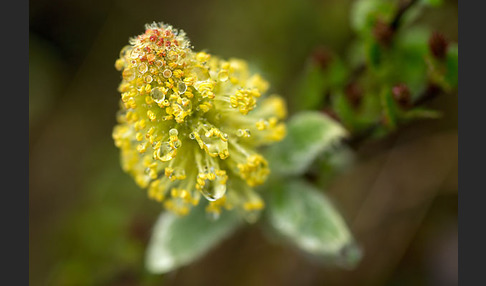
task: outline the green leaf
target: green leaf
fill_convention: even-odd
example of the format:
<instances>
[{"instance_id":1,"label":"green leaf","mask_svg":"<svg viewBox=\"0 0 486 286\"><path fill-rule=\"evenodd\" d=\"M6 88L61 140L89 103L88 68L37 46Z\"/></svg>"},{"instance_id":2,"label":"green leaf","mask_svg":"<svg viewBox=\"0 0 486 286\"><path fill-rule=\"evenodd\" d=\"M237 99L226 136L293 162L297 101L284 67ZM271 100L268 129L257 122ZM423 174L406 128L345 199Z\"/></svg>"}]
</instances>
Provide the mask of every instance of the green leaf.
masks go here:
<instances>
[{"instance_id":1,"label":"green leaf","mask_svg":"<svg viewBox=\"0 0 486 286\"><path fill-rule=\"evenodd\" d=\"M340 58L339 59L337 55L335 55L328 67L326 69L326 76L327 80L329 83L329 87L333 89L341 86L345 84L348 79L349 74L349 70L348 68Z\"/></svg>"},{"instance_id":2,"label":"green leaf","mask_svg":"<svg viewBox=\"0 0 486 286\"><path fill-rule=\"evenodd\" d=\"M436 119L441 117L442 116L441 112L434 110L427 109L423 108L415 108L415 109L408 111L404 113L403 117L405 120L426 119Z\"/></svg>"},{"instance_id":3,"label":"green leaf","mask_svg":"<svg viewBox=\"0 0 486 286\"><path fill-rule=\"evenodd\" d=\"M449 47L447 54L446 61L447 71L445 75L445 79L451 88L453 88L457 87L458 81L458 48L457 44L451 44Z\"/></svg>"},{"instance_id":4,"label":"green leaf","mask_svg":"<svg viewBox=\"0 0 486 286\"><path fill-rule=\"evenodd\" d=\"M442 0L422 0L421 2L426 5L432 6L433 7L437 7L441 5L442 5L443 0L442 2Z\"/></svg>"},{"instance_id":5,"label":"green leaf","mask_svg":"<svg viewBox=\"0 0 486 286\"><path fill-rule=\"evenodd\" d=\"M351 105L345 95L341 92L335 92L332 103L333 109L337 114L338 118L342 121L342 123L346 128L352 132L357 128L357 123L356 112Z\"/></svg>"},{"instance_id":6,"label":"green leaf","mask_svg":"<svg viewBox=\"0 0 486 286\"><path fill-rule=\"evenodd\" d=\"M417 21L423 14L425 10L426 6L422 3L417 3L417 5L411 5L403 15L402 13L402 18L400 22L400 26L401 32L415 27L414 25Z\"/></svg>"},{"instance_id":7,"label":"green leaf","mask_svg":"<svg viewBox=\"0 0 486 286\"><path fill-rule=\"evenodd\" d=\"M396 8L393 1L372 0L359 0L354 3L351 10L351 26L356 32L365 33L369 34L375 22L376 18L380 18L385 21L389 21L393 14Z\"/></svg>"},{"instance_id":8,"label":"green leaf","mask_svg":"<svg viewBox=\"0 0 486 286\"><path fill-rule=\"evenodd\" d=\"M148 246L146 256L146 266L149 272L160 274L168 272L181 266L189 264L209 251L214 246L225 238L236 229L240 221L234 212L225 212L219 219L215 220L208 218L203 206L198 206L192 210L190 214L181 217L169 212L165 212L160 215L154 227L151 239Z\"/></svg>"},{"instance_id":9,"label":"green leaf","mask_svg":"<svg viewBox=\"0 0 486 286\"><path fill-rule=\"evenodd\" d=\"M372 40L368 41L367 50L367 57L368 61L373 68L378 68L378 67L382 61L382 51L380 45L375 41L370 41Z\"/></svg>"},{"instance_id":10,"label":"green leaf","mask_svg":"<svg viewBox=\"0 0 486 286\"><path fill-rule=\"evenodd\" d=\"M332 147L334 143L345 136L346 132L342 126L322 113L311 111L307 111L298 113L292 117L288 124L288 133L285 139L269 148L267 156L268 156L272 169L283 174L292 174L296 175L304 172L317 156L324 152Z\"/></svg>"},{"instance_id":11,"label":"green leaf","mask_svg":"<svg viewBox=\"0 0 486 286\"><path fill-rule=\"evenodd\" d=\"M450 92L457 87L458 81L458 48L457 44L451 43L447 52L445 59L437 59L431 56L428 57L429 67L429 76L431 81L436 84L440 86L445 92Z\"/></svg>"},{"instance_id":12,"label":"green leaf","mask_svg":"<svg viewBox=\"0 0 486 286\"><path fill-rule=\"evenodd\" d=\"M315 110L320 108L327 92L332 89L343 85L347 79L348 71L344 64L337 55L333 55L332 59L329 62L326 67L322 67L317 64L312 64L308 65L304 74L297 87L296 96L292 98L295 101L291 104L295 106L297 110Z\"/></svg>"},{"instance_id":13,"label":"green leaf","mask_svg":"<svg viewBox=\"0 0 486 286\"><path fill-rule=\"evenodd\" d=\"M427 65L424 59L429 52L428 41L430 34L429 29L420 26L418 27L411 27L401 31L396 38L396 44L391 57L388 61L389 68L388 70L390 83L406 83L412 94L417 94L423 89L427 82Z\"/></svg>"},{"instance_id":14,"label":"green leaf","mask_svg":"<svg viewBox=\"0 0 486 286\"><path fill-rule=\"evenodd\" d=\"M326 196L310 185L300 180L293 180L282 184L275 188L270 198L267 210L268 220L271 225L279 234L287 239L304 251L324 258L331 261L343 264L343 266L354 266L359 260L361 255L347 226L344 220Z\"/></svg>"},{"instance_id":15,"label":"green leaf","mask_svg":"<svg viewBox=\"0 0 486 286\"><path fill-rule=\"evenodd\" d=\"M400 115L400 110L397 104L394 99L390 88L384 88L381 94L380 93L383 111L385 120L385 124L390 130L394 130L397 127L399 115Z\"/></svg>"},{"instance_id":16,"label":"green leaf","mask_svg":"<svg viewBox=\"0 0 486 286\"><path fill-rule=\"evenodd\" d=\"M380 100L372 91L367 92L363 95L361 104L358 108L353 107L346 95L342 91L338 91L333 95L332 106L343 126L351 133L357 133L369 127L369 125L376 121L377 117L381 111Z\"/></svg>"},{"instance_id":17,"label":"green leaf","mask_svg":"<svg viewBox=\"0 0 486 286\"><path fill-rule=\"evenodd\" d=\"M310 65L306 71L299 85L298 90L298 97L294 97L295 101L294 103L299 110L314 109L318 107L322 100L324 96L324 90L326 86L326 80L325 74L323 70L320 66L316 65Z\"/></svg>"}]
</instances>

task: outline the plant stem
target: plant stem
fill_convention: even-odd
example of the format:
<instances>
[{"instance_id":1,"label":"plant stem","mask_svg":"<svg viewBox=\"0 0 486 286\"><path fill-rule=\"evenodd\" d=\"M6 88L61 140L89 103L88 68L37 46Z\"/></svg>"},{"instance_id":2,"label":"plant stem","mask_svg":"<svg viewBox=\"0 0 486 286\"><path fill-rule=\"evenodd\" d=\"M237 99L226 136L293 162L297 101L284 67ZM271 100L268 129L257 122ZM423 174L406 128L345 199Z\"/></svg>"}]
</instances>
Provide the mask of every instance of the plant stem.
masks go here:
<instances>
[{"instance_id":1,"label":"plant stem","mask_svg":"<svg viewBox=\"0 0 486 286\"><path fill-rule=\"evenodd\" d=\"M391 21L390 26L393 32L394 32L399 28L400 22L403 17L403 16L407 10L413 6L413 5L419 1L416 0L411 0L404 3L402 1L401 4L393 20Z\"/></svg>"},{"instance_id":2,"label":"plant stem","mask_svg":"<svg viewBox=\"0 0 486 286\"><path fill-rule=\"evenodd\" d=\"M383 117L380 118L363 131L357 134L355 134L349 138L344 139L343 143L349 146L355 150L360 144L368 139L376 130L382 126L383 121ZM426 89L422 92L412 104L411 108L418 107L423 105L429 102L437 97L441 92L440 88L433 84L429 84Z\"/></svg>"}]
</instances>

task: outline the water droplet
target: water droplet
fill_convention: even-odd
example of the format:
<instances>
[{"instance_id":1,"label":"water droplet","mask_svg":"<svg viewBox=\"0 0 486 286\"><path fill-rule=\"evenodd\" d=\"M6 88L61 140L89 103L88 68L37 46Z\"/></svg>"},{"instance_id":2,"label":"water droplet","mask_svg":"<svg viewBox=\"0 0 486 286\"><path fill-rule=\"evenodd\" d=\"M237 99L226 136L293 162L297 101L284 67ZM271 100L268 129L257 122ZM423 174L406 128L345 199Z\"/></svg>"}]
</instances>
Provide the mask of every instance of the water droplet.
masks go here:
<instances>
[{"instance_id":1,"label":"water droplet","mask_svg":"<svg viewBox=\"0 0 486 286\"><path fill-rule=\"evenodd\" d=\"M156 56L153 54L151 53L147 55L147 59L149 62L153 62L155 60Z\"/></svg>"},{"instance_id":2,"label":"water droplet","mask_svg":"<svg viewBox=\"0 0 486 286\"><path fill-rule=\"evenodd\" d=\"M176 175L180 176L184 176L186 175L186 171L183 169L180 169L176 170Z\"/></svg>"},{"instance_id":3,"label":"water droplet","mask_svg":"<svg viewBox=\"0 0 486 286\"><path fill-rule=\"evenodd\" d=\"M239 137L250 137L250 130L248 129L238 129L236 135Z\"/></svg>"},{"instance_id":4,"label":"water droplet","mask_svg":"<svg viewBox=\"0 0 486 286\"><path fill-rule=\"evenodd\" d=\"M182 93L186 92L187 88L186 84L183 82L179 82L178 85L178 89L180 94L184 94Z\"/></svg>"},{"instance_id":5,"label":"water droplet","mask_svg":"<svg viewBox=\"0 0 486 286\"><path fill-rule=\"evenodd\" d=\"M170 52L167 58L171 61L175 61L173 62L177 61L177 60L179 57L177 53L175 52Z\"/></svg>"},{"instance_id":6,"label":"water droplet","mask_svg":"<svg viewBox=\"0 0 486 286\"><path fill-rule=\"evenodd\" d=\"M221 70L218 74L218 79L223 82L227 81L229 77L229 75L227 71L225 70Z\"/></svg>"},{"instance_id":7,"label":"water droplet","mask_svg":"<svg viewBox=\"0 0 486 286\"><path fill-rule=\"evenodd\" d=\"M136 49L132 49L130 56L133 59L135 59L139 57L140 53L139 54L139 50L137 47Z\"/></svg>"},{"instance_id":8,"label":"water droplet","mask_svg":"<svg viewBox=\"0 0 486 286\"><path fill-rule=\"evenodd\" d=\"M226 184L224 184L221 182L222 178L221 178L218 176L217 176L215 181L215 185L213 189L214 191L214 197L215 199L219 199L219 198L223 197L226 191Z\"/></svg>"},{"instance_id":9,"label":"water droplet","mask_svg":"<svg viewBox=\"0 0 486 286\"><path fill-rule=\"evenodd\" d=\"M120 58L122 58L126 56L130 51L132 48L132 47L128 45L123 48L122 49L120 52Z\"/></svg>"},{"instance_id":10,"label":"water droplet","mask_svg":"<svg viewBox=\"0 0 486 286\"><path fill-rule=\"evenodd\" d=\"M168 69L165 69L162 74L164 74L162 75L166 78L170 78L172 75L172 71Z\"/></svg>"},{"instance_id":11,"label":"water droplet","mask_svg":"<svg viewBox=\"0 0 486 286\"><path fill-rule=\"evenodd\" d=\"M226 191L226 185L224 181L226 179L225 176L222 176L216 175L216 178L212 181L208 179L205 180L205 182L204 186L201 190L201 192L209 201L213 201L217 200L221 198L225 195Z\"/></svg>"},{"instance_id":12,"label":"water droplet","mask_svg":"<svg viewBox=\"0 0 486 286\"><path fill-rule=\"evenodd\" d=\"M190 112L190 111L192 108L192 104L190 100L186 98L183 98L182 97L180 105L178 102L177 105L180 109L181 110L185 112Z\"/></svg>"},{"instance_id":13,"label":"water droplet","mask_svg":"<svg viewBox=\"0 0 486 286\"><path fill-rule=\"evenodd\" d=\"M174 158L175 157L174 150L173 150L168 142L164 142L161 146L158 151L158 157L163 161L168 161Z\"/></svg>"},{"instance_id":14,"label":"water droplet","mask_svg":"<svg viewBox=\"0 0 486 286\"><path fill-rule=\"evenodd\" d=\"M160 87L155 87L157 88L153 88L151 92L151 96L155 101L160 102L158 101L163 101L165 99L165 95Z\"/></svg>"},{"instance_id":15,"label":"water droplet","mask_svg":"<svg viewBox=\"0 0 486 286\"><path fill-rule=\"evenodd\" d=\"M169 130L169 135L172 136L177 136L178 134L178 130L174 128L173 128Z\"/></svg>"},{"instance_id":16,"label":"water droplet","mask_svg":"<svg viewBox=\"0 0 486 286\"><path fill-rule=\"evenodd\" d=\"M191 132L189 135L189 138L193 140L195 139L195 134Z\"/></svg>"},{"instance_id":17,"label":"water droplet","mask_svg":"<svg viewBox=\"0 0 486 286\"><path fill-rule=\"evenodd\" d=\"M133 69L124 69L122 73L122 76L125 80L130 81L134 79L135 79L135 73Z\"/></svg>"},{"instance_id":18,"label":"water droplet","mask_svg":"<svg viewBox=\"0 0 486 286\"><path fill-rule=\"evenodd\" d=\"M153 80L152 76L148 75L147 75L144 80L145 80L146 83L151 83Z\"/></svg>"},{"instance_id":19,"label":"water droplet","mask_svg":"<svg viewBox=\"0 0 486 286\"><path fill-rule=\"evenodd\" d=\"M206 136L202 136L201 139L206 147L207 151L210 156L215 156L219 155L220 157L225 155L228 151L228 142L223 140L217 136L208 137Z\"/></svg>"},{"instance_id":20,"label":"water droplet","mask_svg":"<svg viewBox=\"0 0 486 286\"><path fill-rule=\"evenodd\" d=\"M190 100L186 98L182 98L181 101L182 106L189 108L191 107L190 104L191 106L191 102Z\"/></svg>"},{"instance_id":21,"label":"water droplet","mask_svg":"<svg viewBox=\"0 0 486 286\"><path fill-rule=\"evenodd\" d=\"M147 72L148 68L148 65L145 63L141 63L138 68L140 73L142 73L143 75L143 73Z\"/></svg>"},{"instance_id":22,"label":"water droplet","mask_svg":"<svg viewBox=\"0 0 486 286\"><path fill-rule=\"evenodd\" d=\"M182 140L178 140L173 143L175 149L176 148L180 148L182 144L181 141Z\"/></svg>"},{"instance_id":23,"label":"water droplet","mask_svg":"<svg viewBox=\"0 0 486 286\"><path fill-rule=\"evenodd\" d=\"M164 64L162 60L157 60L156 62L155 60L155 65L160 68L160 66L161 68Z\"/></svg>"}]
</instances>

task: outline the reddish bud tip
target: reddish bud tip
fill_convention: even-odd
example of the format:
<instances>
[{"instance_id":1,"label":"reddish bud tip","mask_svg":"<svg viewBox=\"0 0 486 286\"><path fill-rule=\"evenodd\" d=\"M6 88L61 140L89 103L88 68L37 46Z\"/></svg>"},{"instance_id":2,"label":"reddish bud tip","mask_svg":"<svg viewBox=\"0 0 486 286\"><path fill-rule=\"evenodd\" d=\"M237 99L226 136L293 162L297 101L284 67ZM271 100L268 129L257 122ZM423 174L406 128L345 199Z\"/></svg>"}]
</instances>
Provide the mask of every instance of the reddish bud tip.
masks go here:
<instances>
[{"instance_id":1,"label":"reddish bud tip","mask_svg":"<svg viewBox=\"0 0 486 286\"><path fill-rule=\"evenodd\" d=\"M323 46L318 46L320 47L315 48L311 55L311 58L314 63L318 65L323 69L325 69L329 64L332 60L332 53L328 48Z\"/></svg>"},{"instance_id":2,"label":"reddish bud tip","mask_svg":"<svg viewBox=\"0 0 486 286\"><path fill-rule=\"evenodd\" d=\"M430 38L429 39L429 46L430 50L434 56L438 59L444 59L446 55L448 46L449 43L443 35L437 32L433 32Z\"/></svg>"},{"instance_id":3,"label":"reddish bud tip","mask_svg":"<svg viewBox=\"0 0 486 286\"><path fill-rule=\"evenodd\" d=\"M373 28L373 34L376 40L381 44L385 46L388 46L391 42L393 35L393 29L388 24L383 21L379 19L378 19L375 24Z\"/></svg>"},{"instance_id":4,"label":"reddish bud tip","mask_svg":"<svg viewBox=\"0 0 486 286\"><path fill-rule=\"evenodd\" d=\"M409 108L411 105L411 96L410 91L406 85L402 83L395 85L392 89L392 93L394 98L399 105L404 108Z\"/></svg>"},{"instance_id":5,"label":"reddish bud tip","mask_svg":"<svg viewBox=\"0 0 486 286\"><path fill-rule=\"evenodd\" d=\"M347 98L351 104L354 108L358 108L361 104L363 96L363 92L360 86L356 83L349 83L345 88L345 94Z\"/></svg>"}]
</instances>

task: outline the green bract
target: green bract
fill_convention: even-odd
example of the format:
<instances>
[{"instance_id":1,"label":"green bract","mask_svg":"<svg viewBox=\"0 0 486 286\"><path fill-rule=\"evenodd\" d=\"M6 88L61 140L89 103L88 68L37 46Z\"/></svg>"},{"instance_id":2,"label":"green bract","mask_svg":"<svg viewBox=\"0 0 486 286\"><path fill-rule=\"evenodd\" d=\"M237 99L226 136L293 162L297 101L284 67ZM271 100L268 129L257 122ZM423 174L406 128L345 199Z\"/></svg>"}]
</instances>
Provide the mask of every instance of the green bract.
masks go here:
<instances>
[{"instance_id":1,"label":"green bract","mask_svg":"<svg viewBox=\"0 0 486 286\"><path fill-rule=\"evenodd\" d=\"M303 173L318 155L332 148L333 144L336 143L347 134L344 128L335 121L322 113L309 111L296 114L288 123L288 132L286 138L282 141L272 146L268 152L268 155L271 161L271 166L278 172L286 175L291 174L295 175Z\"/></svg>"}]
</instances>

